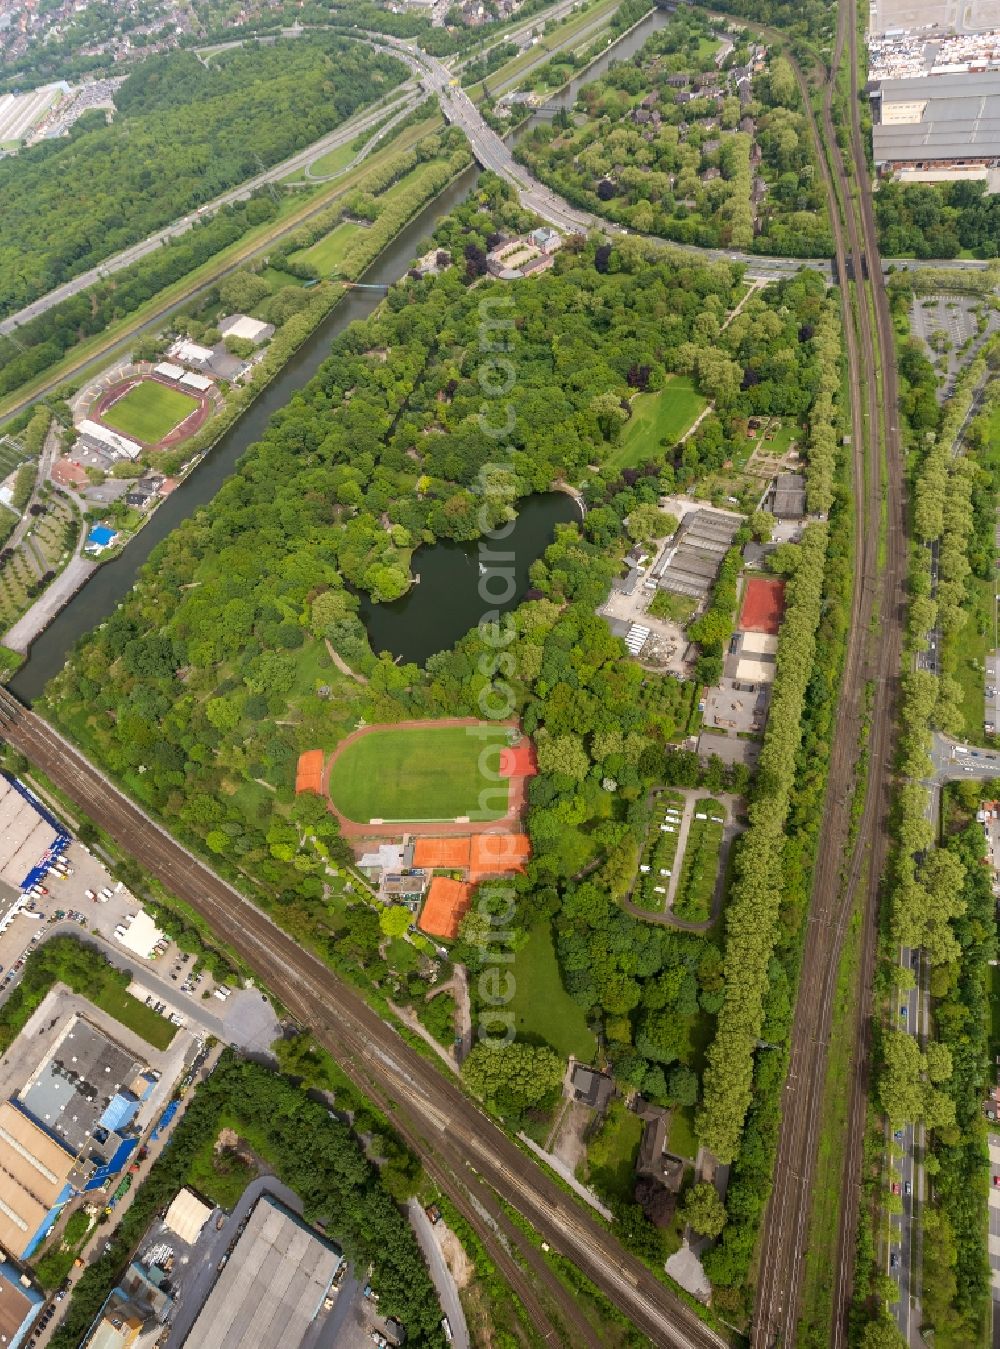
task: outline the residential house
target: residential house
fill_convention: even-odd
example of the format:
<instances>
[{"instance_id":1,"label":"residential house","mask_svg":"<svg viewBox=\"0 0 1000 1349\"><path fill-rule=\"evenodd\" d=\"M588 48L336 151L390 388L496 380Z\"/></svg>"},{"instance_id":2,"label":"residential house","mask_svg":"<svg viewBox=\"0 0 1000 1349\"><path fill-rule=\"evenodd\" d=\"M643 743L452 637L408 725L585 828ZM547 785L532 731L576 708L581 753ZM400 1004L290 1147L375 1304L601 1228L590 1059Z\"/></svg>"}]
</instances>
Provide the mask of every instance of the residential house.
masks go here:
<instances>
[{"instance_id":1,"label":"residential house","mask_svg":"<svg viewBox=\"0 0 1000 1349\"><path fill-rule=\"evenodd\" d=\"M571 1082L574 1092L574 1100L601 1113L606 1109L614 1094L614 1085L612 1079L605 1074L582 1064L576 1064L571 1075Z\"/></svg>"}]
</instances>

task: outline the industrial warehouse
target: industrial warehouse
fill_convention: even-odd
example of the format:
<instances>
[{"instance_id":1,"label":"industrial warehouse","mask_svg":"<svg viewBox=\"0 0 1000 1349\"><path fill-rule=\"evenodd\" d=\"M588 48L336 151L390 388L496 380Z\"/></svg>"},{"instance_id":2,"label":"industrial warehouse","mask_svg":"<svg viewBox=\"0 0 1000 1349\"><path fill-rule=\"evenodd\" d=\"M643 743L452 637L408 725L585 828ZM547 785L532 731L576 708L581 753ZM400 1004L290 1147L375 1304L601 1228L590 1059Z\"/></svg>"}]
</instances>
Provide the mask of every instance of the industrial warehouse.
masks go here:
<instances>
[{"instance_id":1,"label":"industrial warehouse","mask_svg":"<svg viewBox=\"0 0 1000 1349\"><path fill-rule=\"evenodd\" d=\"M873 159L879 172L910 183L958 180L983 180L990 192L1000 189L1000 70L884 79L869 86L873 117Z\"/></svg>"},{"instance_id":2,"label":"industrial warehouse","mask_svg":"<svg viewBox=\"0 0 1000 1349\"><path fill-rule=\"evenodd\" d=\"M66 848L70 836L34 795L17 780L0 775L0 932L4 931L20 911L31 905L26 892L39 882L51 864Z\"/></svg>"},{"instance_id":3,"label":"industrial warehouse","mask_svg":"<svg viewBox=\"0 0 1000 1349\"><path fill-rule=\"evenodd\" d=\"M140 1107L156 1085L156 1075L84 1016L71 1015L15 1097L0 1104L0 1211L0 1245L18 1259L27 1259L37 1249L68 1200L78 1193L95 1190L123 1169L138 1141L132 1124Z\"/></svg>"},{"instance_id":4,"label":"industrial warehouse","mask_svg":"<svg viewBox=\"0 0 1000 1349\"><path fill-rule=\"evenodd\" d=\"M185 1349L299 1349L327 1302L343 1257L337 1247L327 1242L279 1202L266 1194L256 1202L226 1264L185 1340Z\"/></svg>"}]
</instances>

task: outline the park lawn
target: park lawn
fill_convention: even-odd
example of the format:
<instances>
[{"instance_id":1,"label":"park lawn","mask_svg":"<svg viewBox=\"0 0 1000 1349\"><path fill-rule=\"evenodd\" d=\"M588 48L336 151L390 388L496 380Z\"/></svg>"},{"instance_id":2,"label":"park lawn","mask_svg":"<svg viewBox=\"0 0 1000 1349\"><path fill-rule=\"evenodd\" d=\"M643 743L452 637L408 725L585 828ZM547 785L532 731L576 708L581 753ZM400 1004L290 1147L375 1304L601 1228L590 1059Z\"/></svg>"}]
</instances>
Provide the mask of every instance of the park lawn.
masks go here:
<instances>
[{"instance_id":1,"label":"park lawn","mask_svg":"<svg viewBox=\"0 0 1000 1349\"><path fill-rule=\"evenodd\" d=\"M509 1008L515 1015L515 1030L518 1038L547 1044L563 1058L572 1055L584 1062L591 1062L595 1049L595 1037L587 1025L584 1011L564 989L559 969L550 926L546 921L531 927L527 942L517 951L513 968L515 992Z\"/></svg>"},{"instance_id":2,"label":"park lawn","mask_svg":"<svg viewBox=\"0 0 1000 1349\"><path fill-rule=\"evenodd\" d=\"M635 1114L627 1109L622 1101L616 1099L611 1103L599 1132L587 1148L586 1161L586 1181L596 1189L601 1196L608 1200L632 1201L635 1182L635 1166L643 1129L643 1121Z\"/></svg>"},{"instance_id":3,"label":"park lawn","mask_svg":"<svg viewBox=\"0 0 1000 1349\"><path fill-rule=\"evenodd\" d=\"M726 812L722 804L710 798L700 798L695 802L694 815L689 828L673 910L677 915L693 921L703 921L709 917L712 899L715 892L721 845L724 833L724 824L715 822L713 816L725 818ZM708 819L698 820L697 814L706 814Z\"/></svg>"},{"instance_id":4,"label":"park lawn","mask_svg":"<svg viewBox=\"0 0 1000 1349\"><path fill-rule=\"evenodd\" d=\"M661 440L674 444L685 434L706 406L706 400L698 393L688 376L670 376L660 391L637 395L631 402L632 414L606 464L615 468L631 467L650 460L663 459L664 451Z\"/></svg>"},{"instance_id":5,"label":"park lawn","mask_svg":"<svg viewBox=\"0 0 1000 1349\"><path fill-rule=\"evenodd\" d=\"M667 1144L667 1150L678 1157L694 1159L697 1155L699 1145L694 1130L694 1111L692 1107L675 1107L671 1113Z\"/></svg>"},{"instance_id":6,"label":"park lawn","mask_svg":"<svg viewBox=\"0 0 1000 1349\"><path fill-rule=\"evenodd\" d=\"M208 1200L224 1209L231 1211L239 1200L247 1186L258 1174L255 1166L250 1166L240 1158L225 1150L216 1151L217 1133L207 1138L192 1156L186 1177L187 1183ZM226 1127L245 1139L246 1135L238 1118L226 1114L220 1122L220 1130Z\"/></svg>"},{"instance_id":7,"label":"park lawn","mask_svg":"<svg viewBox=\"0 0 1000 1349\"><path fill-rule=\"evenodd\" d=\"M994 965L990 967L990 1015L991 1019L990 1030L990 1055L995 1060L1000 1054L1000 967Z\"/></svg>"},{"instance_id":8,"label":"park lawn","mask_svg":"<svg viewBox=\"0 0 1000 1349\"><path fill-rule=\"evenodd\" d=\"M968 607L969 617L957 637L953 638L942 655L943 667L954 674L962 689L962 713L965 725L964 735L975 742L981 742L984 732L985 696L985 662L990 642L986 634L993 634L993 590L991 583L973 575L969 580L969 591L972 602Z\"/></svg>"},{"instance_id":9,"label":"park lawn","mask_svg":"<svg viewBox=\"0 0 1000 1349\"><path fill-rule=\"evenodd\" d=\"M330 771L330 797L336 807L349 819L363 824L375 818L390 821L445 821L467 816L482 822L502 818L507 812L507 791L488 772L496 772L498 752L489 754L487 773L482 772L479 760L484 745L498 745L497 740L485 741L472 733L475 728L462 726L438 726L430 722L418 728L387 728L360 737L335 758Z\"/></svg>"},{"instance_id":10,"label":"park lawn","mask_svg":"<svg viewBox=\"0 0 1000 1349\"><path fill-rule=\"evenodd\" d=\"M352 143L348 143L331 150L316 160L312 162L310 166L312 178L335 174L346 168L355 157L358 152L354 148Z\"/></svg>"},{"instance_id":11,"label":"park lawn","mask_svg":"<svg viewBox=\"0 0 1000 1349\"><path fill-rule=\"evenodd\" d=\"M199 407L199 400L187 394L152 380L143 380L100 416L103 422L118 432L146 444L154 444L160 441L181 422Z\"/></svg>"},{"instance_id":12,"label":"park lawn","mask_svg":"<svg viewBox=\"0 0 1000 1349\"><path fill-rule=\"evenodd\" d=\"M331 276L338 272L343 262L348 247L364 227L352 221L342 221L332 230L306 249L298 251L290 255L290 262L311 264L322 277Z\"/></svg>"}]
</instances>

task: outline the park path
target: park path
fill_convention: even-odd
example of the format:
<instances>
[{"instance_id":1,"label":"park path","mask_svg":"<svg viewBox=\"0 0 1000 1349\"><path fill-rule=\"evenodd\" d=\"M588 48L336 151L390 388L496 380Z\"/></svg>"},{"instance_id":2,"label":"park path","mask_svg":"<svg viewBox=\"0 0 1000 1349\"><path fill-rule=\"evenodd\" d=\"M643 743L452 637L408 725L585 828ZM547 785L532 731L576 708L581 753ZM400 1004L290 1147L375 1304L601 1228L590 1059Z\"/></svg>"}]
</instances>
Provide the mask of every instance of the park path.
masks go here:
<instances>
[{"instance_id":1,"label":"park path","mask_svg":"<svg viewBox=\"0 0 1000 1349\"><path fill-rule=\"evenodd\" d=\"M681 873L683 869L683 864L688 835L693 817L697 797L688 796L684 804L681 821L678 831L675 852L675 858L671 871L664 908L668 912L672 911Z\"/></svg>"},{"instance_id":2,"label":"park path","mask_svg":"<svg viewBox=\"0 0 1000 1349\"><path fill-rule=\"evenodd\" d=\"M729 856L733 842L744 827L740 809L743 799L730 792L711 791L707 788L685 788L667 787L662 790L675 792L685 798L683 820L687 825L679 836L664 910L658 911L647 910L633 903L629 896L622 901L625 910L643 921L674 927L680 930L695 933L708 932L718 920L724 899ZM676 892L676 883L683 865L683 855L695 803L698 799L707 797L719 802L725 807L726 821L719 852L717 873L710 914L706 920L697 921L680 918L670 911ZM643 843L643 853L648 839L648 831ZM632 889L638 882L638 872Z\"/></svg>"},{"instance_id":3,"label":"park path","mask_svg":"<svg viewBox=\"0 0 1000 1349\"><path fill-rule=\"evenodd\" d=\"M3 644L15 652L25 653L35 639L49 624L96 570L98 564L80 555L78 544L78 551L55 580L7 632L3 638Z\"/></svg>"},{"instance_id":4,"label":"park path","mask_svg":"<svg viewBox=\"0 0 1000 1349\"><path fill-rule=\"evenodd\" d=\"M458 1073L458 1065L452 1053L440 1044L431 1033L420 1021L418 1017L411 1008L401 1006L389 1000L387 1004L390 1009L407 1028L419 1036L438 1056L447 1066L452 1073Z\"/></svg>"},{"instance_id":5,"label":"park path","mask_svg":"<svg viewBox=\"0 0 1000 1349\"><path fill-rule=\"evenodd\" d=\"M325 644L329 657L337 669L343 674L363 686L368 685L369 679L353 670L337 652L327 637Z\"/></svg>"}]
</instances>

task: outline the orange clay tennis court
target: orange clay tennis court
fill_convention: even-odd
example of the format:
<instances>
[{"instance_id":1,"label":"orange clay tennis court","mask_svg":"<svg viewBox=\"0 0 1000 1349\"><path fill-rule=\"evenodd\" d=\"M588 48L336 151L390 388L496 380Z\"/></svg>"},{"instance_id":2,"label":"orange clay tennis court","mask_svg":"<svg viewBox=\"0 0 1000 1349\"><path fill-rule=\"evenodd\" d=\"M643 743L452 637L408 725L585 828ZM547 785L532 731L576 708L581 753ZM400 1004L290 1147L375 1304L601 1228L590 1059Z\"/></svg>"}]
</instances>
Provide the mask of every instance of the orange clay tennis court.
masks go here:
<instances>
[{"instance_id":1,"label":"orange clay tennis court","mask_svg":"<svg viewBox=\"0 0 1000 1349\"><path fill-rule=\"evenodd\" d=\"M738 626L743 630L777 635L783 618L785 605L785 582L776 578L752 577L746 583Z\"/></svg>"}]
</instances>

